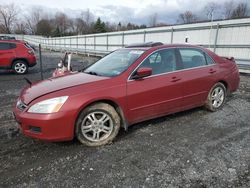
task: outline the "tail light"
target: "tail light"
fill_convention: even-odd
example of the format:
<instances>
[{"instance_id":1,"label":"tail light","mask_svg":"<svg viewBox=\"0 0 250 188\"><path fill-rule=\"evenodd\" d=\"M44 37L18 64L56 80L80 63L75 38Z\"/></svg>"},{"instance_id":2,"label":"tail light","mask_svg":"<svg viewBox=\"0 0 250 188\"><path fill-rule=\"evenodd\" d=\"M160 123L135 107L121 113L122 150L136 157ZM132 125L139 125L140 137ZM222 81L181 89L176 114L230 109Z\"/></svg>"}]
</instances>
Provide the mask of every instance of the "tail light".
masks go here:
<instances>
[{"instance_id":1,"label":"tail light","mask_svg":"<svg viewBox=\"0 0 250 188\"><path fill-rule=\"evenodd\" d=\"M234 57L221 57L227 60L231 60L229 61L235 62L235 61Z\"/></svg>"}]
</instances>

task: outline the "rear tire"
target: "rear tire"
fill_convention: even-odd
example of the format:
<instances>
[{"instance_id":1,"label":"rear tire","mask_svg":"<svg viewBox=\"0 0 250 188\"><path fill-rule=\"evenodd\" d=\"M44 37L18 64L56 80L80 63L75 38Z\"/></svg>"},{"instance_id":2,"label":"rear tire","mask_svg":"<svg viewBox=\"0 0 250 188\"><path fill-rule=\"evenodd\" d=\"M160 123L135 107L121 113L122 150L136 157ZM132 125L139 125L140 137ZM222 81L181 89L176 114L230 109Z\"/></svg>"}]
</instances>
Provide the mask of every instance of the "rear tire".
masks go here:
<instances>
[{"instance_id":1,"label":"rear tire","mask_svg":"<svg viewBox=\"0 0 250 188\"><path fill-rule=\"evenodd\" d=\"M14 62L12 66L13 71L17 74L26 74L28 71L28 66L26 62L22 60L18 60L14 61Z\"/></svg>"},{"instance_id":2,"label":"rear tire","mask_svg":"<svg viewBox=\"0 0 250 188\"><path fill-rule=\"evenodd\" d=\"M212 87L209 93L206 101L205 106L208 110L213 112L218 110L222 108L225 102L227 94L226 89L226 87L220 82L218 82Z\"/></svg>"},{"instance_id":3,"label":"rear tire","mask_svg":"<svg viewBox=\"0 0 250 188\"><path fill-rule=\"evenodd\" d=\"M75 131L76 136L79 141L84 145L93 147L96 146L100 146L111 143L117 135L119 131L121 125L119 116L115 109L110 105L105 103L97 103L95 104L90 106L83 110L80 114L77 120Z\"/></svg>"}]
</instances>

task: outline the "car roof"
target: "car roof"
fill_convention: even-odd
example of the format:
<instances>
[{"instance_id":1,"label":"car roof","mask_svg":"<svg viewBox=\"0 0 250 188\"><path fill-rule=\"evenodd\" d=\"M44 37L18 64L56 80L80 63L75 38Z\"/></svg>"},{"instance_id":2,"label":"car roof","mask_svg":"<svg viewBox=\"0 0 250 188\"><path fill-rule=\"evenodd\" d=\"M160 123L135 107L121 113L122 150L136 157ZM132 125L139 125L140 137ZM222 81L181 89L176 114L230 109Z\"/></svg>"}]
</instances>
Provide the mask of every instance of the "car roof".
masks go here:
<instances>
[{"instance_id":1,"label":"car roof","mask_svg":"<svg viewBox=\"0 0 250 188\"><path fill-rule=\"evenodd\" d=\"M27 42L20 40L0 40L0 42L4 43L8 42L6 43L19 43L23 44Z\"/></svg>"},{"instance_id":2,"label":"car roof","mask_svg":"<svg viewBox=\"0 0 250 188\"><path fill-rule=\"evenodd\" d=\"M165 44L157 48L192 48L203 49L204 47L200 45L185 44Z\"/></svg>"},{"instance_id":3,"label":"car roof","mask_svg":"<svg viewBox=\"0 0 250 188\"><path fill-rule=\"evenodd\" d=\"M161 42L147 42L143 43L137 43L126 45L125 48L129 48L144 47L151 47L163 45L163 43Z\"/></svg>"},{"instance_id":4,"label":"car roof","mask_svg":"<svg viewBox=\"0 0 250 188\"><path fill-rule=\"evenodd\" d=\"M201 49L205 49L204 47L199 45L183 44L161 44L151 47L145 46L144 48L143 46L137 47L135 46L134 48L132 44L131 47L126 47L121 49L126 49L141 50L146 51L151 49L154 50L168 48L192 48Z\"/></svg>"}]
</instances>

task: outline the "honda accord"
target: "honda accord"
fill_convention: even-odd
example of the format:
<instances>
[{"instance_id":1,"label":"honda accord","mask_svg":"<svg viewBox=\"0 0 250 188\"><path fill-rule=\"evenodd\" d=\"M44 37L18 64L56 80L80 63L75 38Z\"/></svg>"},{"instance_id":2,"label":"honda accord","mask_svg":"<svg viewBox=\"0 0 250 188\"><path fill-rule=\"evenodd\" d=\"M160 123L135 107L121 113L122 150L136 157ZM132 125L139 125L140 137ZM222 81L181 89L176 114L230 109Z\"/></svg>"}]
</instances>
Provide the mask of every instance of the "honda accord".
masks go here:
<instances>
[{"instance_id":1,"label":"honda accord","mask_svg":"<svg viewBox=\"0 0 250 188\"><path fill-rule=\"evenodd\" d=\"M57 77L53 77L27 86L22 90L14 108L14 113L16 120L19 124L24 135L38 139L50 141L61 141L70 140L75 137L83 144L89 146L99 146L112 142L117 135L120 128L127 129L130 125L147 120L197 107L204 106L211 111L217 111L222 107L228 94L236 91L239 85L239 74L237 66L233 58L220 57L206 48L186 44L182 45L165 45L158 43L149 43L144 45L134 45L119 49L109 54L85 69L77 72L73 72Z\"/></svg>"}]
</instances>

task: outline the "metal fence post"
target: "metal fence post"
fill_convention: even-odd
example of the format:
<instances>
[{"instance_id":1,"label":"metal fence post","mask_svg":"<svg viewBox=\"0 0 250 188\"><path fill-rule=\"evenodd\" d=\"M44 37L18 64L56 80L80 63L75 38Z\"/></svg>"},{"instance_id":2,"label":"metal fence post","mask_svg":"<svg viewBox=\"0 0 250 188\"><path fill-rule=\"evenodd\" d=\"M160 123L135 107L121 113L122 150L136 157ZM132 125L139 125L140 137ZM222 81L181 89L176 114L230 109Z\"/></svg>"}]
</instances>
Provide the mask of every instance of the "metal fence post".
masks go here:
<instances>
[{"instance_id":1,"label":"metal fence post","mask_svg":"<svg viewBox=\"0 0 250 188\"><path fill-rule=\"evenodd\" d=\"M43 80L43 69L42 62L41 49L41 44L39 44L39 56L40 68L41 80Z\"/></svg>"},{"instance_id":2,"label":"metal fence post","mask_svg":"<svg viewBox=\"0 0 250 188\"><path fill-rule=\"evenodd\" d=\"M107 36L106 41L106 49L108 52L109 42L108 33L107 35L106 38Z\"/></svg>"},{"instance_id":3,"label":"metal fence post","mask_svg":"<svg viewBox=\"0 0 250 188\"><path fill-rule=\"evenodd\" d=\"M85 56L86 54L86 37L85 35L84 40L85 52Z\"/></svg>"},{"instance_id":4,"label":"metal fence post","mask_svg":"<svg viewBox=\"0 0 250 188\"><path fill-rule=\"evenodd\" d=\"M69 37L70 41L70 49L72 49L72 43L71 39L73 38Z\"/></svg>"},{"instance_id":5,"label":"metal fence post","mask_svg":"<svg viewBox=\"0 0 250 188\"><path fill-rule=\"evenodd\" d=\"M76 37L76 49L78 53L78 34Z\"/></svg>"},{"instance_id":6,"label":"metal fence post","mask_svg":"<svg viewBox=\"0 0 250 188\"><path fill-rule=\"evenodd\" d=\"M94 52L96 49L96 36L94 34Z\"/></svg>"},{"instance_id":7,"label":"metal fence post","mask_svg":"<svg viewBox=\"0 0 250 188\"><path fill-rule=\"evenodd\" d=\"M146 41L146 30L144 30L143 39L144 44Z\"/></svg>"},{"instance_id":8,"label":"metal fence post","mask_svg":"<svg viewBox=\"0 0 250 188\"><path fill-rule=\"evenodd\" d=\"M219 22L216 27L216 32L214 44L214 48L213 51L216 52L217 42L218 38L219 26Z\"/></svg>"},{"instance_id":9,"label":"metal fence post","mask_svg":"<svg viewBox=\"0 0 250 188\"><path fill-rule=\"evenodd\" d=\"M122 47L124 47L124 32L122 32Z\"/></svg>"},{"instance_id":10,"label":"metal fence post","mask_svg":"<svg viewBox=\"0 0 250 188\"><path fill-rule=\"evenodd\" d=\"M50 49L51 43L51 38L49 38L48 41L48 46L49 48L47 49Z\"/></svg>"},{"instance_id":11,"label":"metal fence post","mask_svg":"<svg viewBox=\"0 0 250 188\"><path fill-rule=\"evenodd\" d=\"M64 49L66 49L66 38L64 36L63 40L64 38Z\"/></svg>"},{"instance_id":12,"label":"metal fence post","mask_svg":"<svg viewBox=\"0 0 250 188\"><path fill-rule=\"evenodd\" d=\"M171 44L173 44L173 38L174 30L172 26L171 31Z\"/></svg>"}]
</instances>

